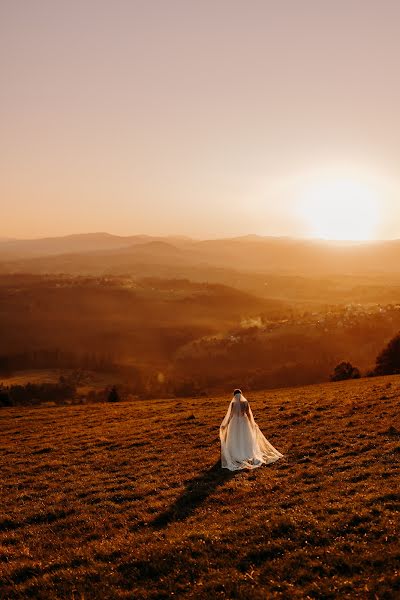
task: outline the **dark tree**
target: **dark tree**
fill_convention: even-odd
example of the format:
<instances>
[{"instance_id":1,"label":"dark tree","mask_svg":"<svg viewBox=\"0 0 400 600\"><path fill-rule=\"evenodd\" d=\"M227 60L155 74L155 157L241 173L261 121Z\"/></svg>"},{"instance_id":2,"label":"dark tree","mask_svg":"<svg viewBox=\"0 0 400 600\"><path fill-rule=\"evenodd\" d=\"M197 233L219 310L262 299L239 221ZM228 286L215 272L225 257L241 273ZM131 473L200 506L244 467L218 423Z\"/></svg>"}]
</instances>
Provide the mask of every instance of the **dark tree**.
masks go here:
<instances>
[{"instance_id":1,"label":"dark tree","mask_svg":"<svg viewBox=\"0 0 400 600\"><path fill-rule=\"evenodd\" d=\"M360 372L358 368L353 366L350 362L343 361L336 366L333 373L330 377L330 381L339 381L351 379L355 379L360 378Z\"/></svg>"},{"instance_id":2,"label":"dark tree","mask_svg":"<svg viewBox=\"0 0 400 600\"><path fill-rule=\"evenodd\" d=\"M13 405L12 399L10 397L7 391L3 389L0 389L0 407L11 406Z\"/></svg>"},{"instance_id":3,"label":"dark tree","mask_svg":"<svg viewBox=\"0 0 400 600\"><path fill-rule=\"evenodd\" d=\"M111 388L111 389L108 395L108 402L117 402L121 399L120 398L119 394L115 385Z\"/></svg>"},{"instance_id":4,"label":"dark tree","mask_svg":"<svg viewBox=\"0 0 400 600\"><path fill-rule=\"evenodd\" d=\"M387 345L376 358L376 362L375 371L376 375L400 374L400 333L393 337Z\"/></svg>"}]
</instances>

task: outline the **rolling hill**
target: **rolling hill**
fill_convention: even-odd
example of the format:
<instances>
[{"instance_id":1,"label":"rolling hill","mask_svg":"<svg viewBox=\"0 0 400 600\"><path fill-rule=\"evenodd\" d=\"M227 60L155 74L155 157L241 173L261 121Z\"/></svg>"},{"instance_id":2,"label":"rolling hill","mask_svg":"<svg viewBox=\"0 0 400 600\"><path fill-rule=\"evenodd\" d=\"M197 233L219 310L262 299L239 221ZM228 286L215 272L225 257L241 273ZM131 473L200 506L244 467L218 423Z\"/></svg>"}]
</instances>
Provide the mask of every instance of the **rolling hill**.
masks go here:
<instances>
[{"instance_id":1,"label":"rolling hill","mask_svg":"<svg viewBox=\"0 0 400 600\"><path fill-rule=\"evenodd\" d=\"M285 306L281 301L263 299L223 285L198 283L181 280L164 281L148 279L137 281L115 278L84 278L28 276L22 275L0 276L0 318L2 322L2 334L3 350L0 355L9 355L44 349L61 350L76 353L88 353L99 352L114 356L114 361L156 366L168 364L175 351L182 345L201 336L222 333L239 324L244 317L263 312L273 315L284 310Z\"/></svg>"},{"instance_id":2,"label":"rolling hill","mask_svg":"<svg viewBox=\"0 0 400 600\"><path fill-rule=\"evenodd\" d=\"M58 237L51 237L31 239L0 239L0 259L5 259L10 260L20 258L27 258L58 255L63 254L100 251L119 249L132 246L159 241L171 241L178 245L187 239L183 236L179 236L163 238L145 235L119 236L103 232L95 232L97 233L78 234L74 234Z\"/></svg>"},{"instance_id":3,"label":"rolling hill","mask_svg":"<svg viewBox=\"0 0 400 600\"><path fill-rule=\"evenodd\" d=\"M33 272L104 273L124 269L127 274L131 269L140 265L162 265L177 269L187 265L193 268L206 267L222 268L253 273L259 272L309 276L331 276L341 274L356 275L400 273L400 240L365 242L332 242L320 240L249 236L211 240L192 240L188 238L172 237L160 238L142 235L134 236L115 236L105 233L95 233L44 239L0 241L0 267L3 272Z\"/></svg>"},{"instance_id":4,"label":"rolling hill","mask_svg":"<svg viewBox=\"0 0 400 600\"><path fill-rule=\"evenodd\" d=\"M256 419L263 432L285 457L277 463L256 470L233 473L220 469L218 430L230 396L195 399L142 401L50 408L3 408L0 412L1 431L2 513L0 524L0 597L10 599L35 598L60 600L66 598L152 600L173 597L197 599L234 598L241 600L288 599L397 599L400 591L400 567L399 538L400 376L393 376L248 394Z\"/></svg>"}]
</instances>

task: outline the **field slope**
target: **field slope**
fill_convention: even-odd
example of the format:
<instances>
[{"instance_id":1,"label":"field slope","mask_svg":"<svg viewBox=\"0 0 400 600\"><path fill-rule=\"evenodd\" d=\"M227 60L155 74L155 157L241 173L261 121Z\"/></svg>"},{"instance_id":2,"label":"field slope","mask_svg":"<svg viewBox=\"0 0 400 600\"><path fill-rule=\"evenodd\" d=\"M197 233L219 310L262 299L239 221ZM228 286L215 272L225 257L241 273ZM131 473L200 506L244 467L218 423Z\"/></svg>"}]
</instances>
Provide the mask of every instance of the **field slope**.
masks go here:
<instances>
[{"instance_id":1,"label":"field slope","mask_svg":"<svg viewBox=\"0 0 400 600\"><path fill-rule=\"evenodd\" d=\"M4 408L0 414L1 439L0 598L107 598L156 599L171 598L237 598L246 599L355 598L388 599L400 597L399 496L400 421L399 416L400 377L387 377L248 394L256 419L267 437L286 457L276 464L250 472L231 473L220 469L218 431L229 397L153 401L46 408Z\"/></svg>"}]
</instances>

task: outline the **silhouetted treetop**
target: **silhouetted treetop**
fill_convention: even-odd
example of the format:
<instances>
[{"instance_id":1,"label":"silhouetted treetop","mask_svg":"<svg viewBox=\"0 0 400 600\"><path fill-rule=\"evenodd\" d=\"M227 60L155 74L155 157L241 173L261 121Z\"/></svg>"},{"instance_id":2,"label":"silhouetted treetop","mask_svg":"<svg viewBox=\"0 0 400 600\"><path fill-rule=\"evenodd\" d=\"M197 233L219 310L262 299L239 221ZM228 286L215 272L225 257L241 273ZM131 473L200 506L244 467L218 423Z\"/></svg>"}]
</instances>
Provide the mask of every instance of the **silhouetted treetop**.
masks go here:
<instances>
[{"instance_id":1,"label":"silhouetted treetop","mask_svg":"<svg viewBox=\"0 0 400 600\"><path fill-rule=\"evenodd\" d=\"M330 381L338 381L350 379L355 379L360 378L360 372L358 368L353 366L350 362L343 361L336 366L333 373L330 377Z\"/></svg>"},{"instance_id":2,"label":"silhouetted treetop","mask_svg":"<svg viewBox=\"0 0 400 600\"><path fill-rule=\"evenodd\" d=\"M375 374L380 375L396 374L400 373L400 332L394 337L393 337L387 345L376 358Z\"/></svg>"}]
</instances>

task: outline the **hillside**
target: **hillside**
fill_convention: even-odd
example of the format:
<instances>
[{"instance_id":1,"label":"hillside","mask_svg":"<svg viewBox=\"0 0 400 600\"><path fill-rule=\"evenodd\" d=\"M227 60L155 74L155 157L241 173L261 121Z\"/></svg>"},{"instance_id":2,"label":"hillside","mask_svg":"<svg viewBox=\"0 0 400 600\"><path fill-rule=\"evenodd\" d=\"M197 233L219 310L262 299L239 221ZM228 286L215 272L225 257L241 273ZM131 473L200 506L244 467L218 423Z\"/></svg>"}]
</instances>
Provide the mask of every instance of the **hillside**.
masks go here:
<instances>
[{"instance_id":1,"label":"hillside","mask_svg":"<svg viewBox=\"0 0 400 600\"><path fill-rule=\"evenodd\" d=\"M377 355L400 329L400 304L307 305L303 307L275 298L258 297L231 286L178 279L115 277L85 277L16 274L0 276L0 314L3 349L0 353L0 377L22 374L33 369L75 369L110 374L111 383L129 380L131 394L149 397L184 396L203 392L214 393L224 390L227 381L240 381L250 390L325 382L339 361L350 361L364 373L373 369ZM277 290L278 283L269 277L270 288Z\"/></svg>"},{"instance_id":2,"label":"hillside","mask_svg":"<svg viewBox=\"0 0 400 600\"><path fill-rule=\"evenodd\" d=\"M400 243L396 241L362 243L330 242L313 240L251 236L228 239L198 241L183 237L115 236L103 233L31 240L18 240L0 241L0 273L4 277L12 273L21 274L109 277L118 276L140 279L147 277L169 279L188 279L194 282L226 285L259 297L293 304L295 308L352 303L397 303L400 299Z\"/></svg>"},{"instance_id":3,"label":"hillside","mask_svg":"<svg viewBox=\"0 0 400 600\"><path fill-rule=\"evenodd\" d=\"M129 236L115 236L104 232L33 240L20 240L0 241L0 272L17 272L91 274L120 273L129 273L143 265L173 269L210 267L222 269L232 269L252 273L267 273L321 277L343 275L400 274L400 240L361 242L337 242L314 239L248 236L210 240L193 240L183 237L155 237L143 235Z\"/></svg>"},{"instance_id":4,"label":"hillside","mask_svg":"<svg viewBox=\"0 0 400 600\"><path fill-rule=\"evenodd\" d=\"M259 297L292 304L296 308L320 307L335 304L359 303L363 304L378 303L386 304L400 302L400 273L379 271L375 272L346 274L346 265L344 264L342 273L300 275L295 273L289 274L273 265L270 270L260 268L259 271L240 269L234 260L225 268L212 263L193 262L184 250L171 244L160 243L157 247L152 244L137 244L136 250L131 247L116 250L107 254L101 252L73 253L14 261L0 260L0 276L5 279L13 274L26 277L32 274L57 277L61 274L72 277L127 277L135 279L151 278L172 279L187 279L193 282L225 285Z\"/></svg>"},{"instance_id":5,"label":"hillside","mask_svg":"<svg viewBox=\"0 0 400 600\"><path fill-rule=\"evenodd\" d=\"M97 233L75 234L57 237L51 237L31 239L0 239L0 258L11 260L21 258L50 256L68 253L91 252L119 249L161 240L172 241L176 244L183 243L186 239L178 236L174 238L170 236L163 238L145 235L119 236L103 232L95 232Z\"/></svg>"},{"instance_id":6,"label":"hillside","mask_svg":"<svg viewBox=\"0 0 400 600\"><path fill-rule=\"evenodd\" d=\"M238 324L242 318L265 311L269 314L281 311L283 304L278 301L267 301L226 286L184 281L133 280L113 278L89 278L43 277L30 275L0 276L0 317L2 321L2 341L9 354L25 352L35 349L60 349L71 352L93 352L108 353L118 362L123 361L145 363L165 363L174 351L183 344L204 335L218 333Z\"/></svg>"},{"instance_id":7,"label":"hillside","mask_svg":"<svg viewBox=\"0 0 400 600\"><path fill-rule=\"evenodd\" d=\"M267 437L286 456L281 462L250 472L232 473L220 470L218 429L230 396L195 399L144 401L129 403L29 409L5 408L0 411L3 516L0 525L0 597L5 598L159 599L173 597L185 598L294 599L312 598L395 599L400 594L399 499L400 422L399 417L400 377L395 376L248 394L256 419Z\"/></svg>"}]
</instances>

